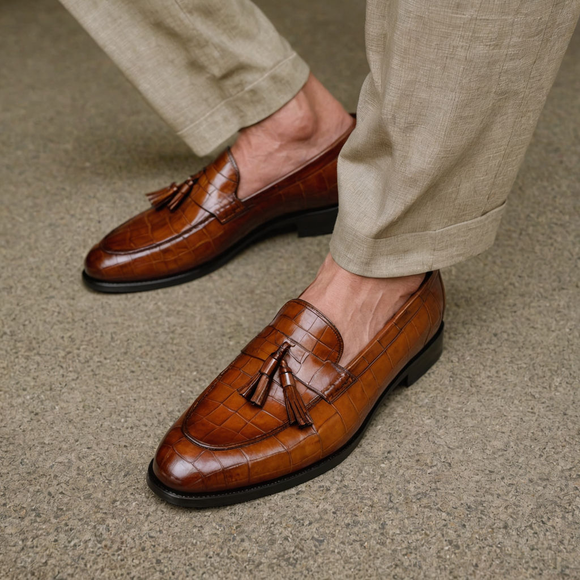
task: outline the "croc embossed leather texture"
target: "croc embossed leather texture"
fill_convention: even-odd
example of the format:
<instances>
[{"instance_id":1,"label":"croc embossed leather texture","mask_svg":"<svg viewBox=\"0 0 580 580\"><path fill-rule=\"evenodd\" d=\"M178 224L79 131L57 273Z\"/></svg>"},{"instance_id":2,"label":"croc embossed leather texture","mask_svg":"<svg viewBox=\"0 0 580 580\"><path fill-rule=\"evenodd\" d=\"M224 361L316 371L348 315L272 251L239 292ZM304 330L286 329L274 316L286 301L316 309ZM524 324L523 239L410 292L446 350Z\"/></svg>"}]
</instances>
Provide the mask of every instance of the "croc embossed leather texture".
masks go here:
<instances>
[{"instance_id":1,"label":"croc embossed leather texture","mask_svg":"<svg viewBox=\"0 0 580 580\"><path fill-rule=\"evenodd\" d=\"M352 128L328 148L303 166L243 200L237 197L239 172L229 148L212 163L180 184L174 183L147 196L153 207L119 226L93 247L86 258L83 279L91 289L103 292L131 292L149 290L182 283L206 275L220 267L253 242L278 233L296 229L299 236L312 236L332 233L337 214L337 157Z\"/></svg>"},{"instance_id":2,"label":"croc embossed leather texture","mask_svg":"<svg viewBox=\"0 0 580 580\"><path fill-rule=\"evenodd\" d=\"M279 312L272 322L245 347L237 358L213 381L167 433L149 467L147 479L150 488L158 495L173 504L199 508L233 504L284 490L318 476L343 461L358 443L381 399L397 385L410 386L439 359L443 343L444 287L439 272L427 273L421 286L364 349L345 367L341 366L343 341L337 328L317 309L301 299L290 300Z\"/></svg>"}]
</instances>

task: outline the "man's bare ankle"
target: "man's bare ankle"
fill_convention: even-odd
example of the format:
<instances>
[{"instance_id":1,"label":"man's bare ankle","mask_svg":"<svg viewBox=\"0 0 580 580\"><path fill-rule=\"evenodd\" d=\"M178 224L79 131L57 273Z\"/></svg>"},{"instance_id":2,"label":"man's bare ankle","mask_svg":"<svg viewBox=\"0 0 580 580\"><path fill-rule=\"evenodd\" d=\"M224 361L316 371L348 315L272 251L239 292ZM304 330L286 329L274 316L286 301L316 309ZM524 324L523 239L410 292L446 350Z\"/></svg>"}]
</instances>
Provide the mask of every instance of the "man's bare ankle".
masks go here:
<instances>
[{"instance_id":1,"label":"man's bare ankle","mask_svg":"<svg viewBox=\"0 0 580 580\"><path fill-rule=\"evenodd\" d=\"M281 143L309 141L316 135L319 129L319 120L314 108L303 88L294 98L273 114L254 126L242 130L242 135L246 133L258 133L263 137Z\"/></svg>"},{"instance_id":2,"label":"man's bare ankle","mask_svg":"<svg viewBox=\"0 0 580 580\"><path fill-rule=\"evenodd\" d=\"M256 135L267 140L282 144L287 143L315 141L325 137L326 133L334 133L337 137L347 131L355 122L333 95L311 74L309 79L297 95L277 111L265 119L254 125L241 130L240 135L243 144L244 137Z\"/></svg>"},{"instance_id":3,"label":"man's bare ankle","mask_svg":"<svg viewBox=\"0 0 580 580\"><path fill-rule=\"evenodd\" d=\"M421 274L396 278L376 278L357 276L340 267L329 254L320 269L314 281L300 297L311 303L326 315L337 327L343 337L345 346L341 364L347 365L384 326L419 288L425 275Z\"/></svg>"},{"instance_id":4,"label":"man's bare ankle","mask_svg":"<svg viewBox=\"0 0 580 580\"><path fill-rule=\"evenodd\" d=\"M232 147L232 152L240 170L240 182L237 195L243 199L297 168L332 144L354 124L354 120L312 74L300 92L280 109L266 119L241 131L238 139Z\"/></svg>"}]
</instances>

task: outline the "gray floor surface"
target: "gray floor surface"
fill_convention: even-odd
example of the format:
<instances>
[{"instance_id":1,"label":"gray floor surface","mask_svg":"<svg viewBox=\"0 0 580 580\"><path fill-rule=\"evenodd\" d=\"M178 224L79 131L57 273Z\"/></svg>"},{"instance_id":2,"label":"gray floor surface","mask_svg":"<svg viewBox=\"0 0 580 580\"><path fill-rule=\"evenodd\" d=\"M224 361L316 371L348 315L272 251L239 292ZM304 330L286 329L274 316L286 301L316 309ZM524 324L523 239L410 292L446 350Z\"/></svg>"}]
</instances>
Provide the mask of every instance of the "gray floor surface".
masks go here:
<instances>
[{"instance_id":1,"label":"gray floor surface","mask_svg":"<svg viewBox=\"0 0 580 580\"><path fill-rule=\"evenodd\" d=\"M87 292L79 275L86 250L107 231L147 205L141 194L192 172L201 163L161 121L86 34L54 0L3 0L0 7L0 152L2 324L0 451L2 462L0 501L0 578L580 578L579 231L580 147L580 33L573 39L516 182L495 247L484 255L444 271L448 294L446 349L440 363L412 388L395 392L381 408L358 450L337 469L298 488L248 504L199 512L171 507L155 497L145 485L145 470L163 433L190 402L287 299L295 296L311 280L327 250L329 238L299 239L289 234L253 247L223 269L195 283L146 294L108 296ZM355 0L337 1L258 2L310 63L314 71L349 108L353 108L366 70L363 40L364 6Z\"/></svg>"}]
</instances>

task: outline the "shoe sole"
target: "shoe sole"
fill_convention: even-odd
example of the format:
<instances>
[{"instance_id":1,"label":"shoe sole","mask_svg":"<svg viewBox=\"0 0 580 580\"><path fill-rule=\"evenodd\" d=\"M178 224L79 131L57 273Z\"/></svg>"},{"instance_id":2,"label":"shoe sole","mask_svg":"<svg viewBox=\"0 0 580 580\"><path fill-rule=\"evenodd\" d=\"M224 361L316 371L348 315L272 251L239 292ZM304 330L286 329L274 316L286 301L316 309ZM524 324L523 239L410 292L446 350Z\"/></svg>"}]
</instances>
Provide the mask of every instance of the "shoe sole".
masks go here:
<instances>
[{"instance_id":1,"label":"shoe sole","mask_svg":"<svg viewBox=\"0 0 580 580\"><path fill-rule=\"evenodd\" d=\"M443 349L443 336L444 324L442 323L435 335L419 354L415 356L388 386L378 400L354 436L340 449L323 459L308 467L289 475L274 480L251 486L224 492L194 494L176 491L164 485L153 472L153 459L149 466L147 476L147 483L150 489L159 497L172 504L179 506L199 509L225 506L248 501L283 491L301 484L319 476L338 465L348 457L360 442L374 414L385 397L400 384L407 387L412 385L434 365L440 357Z\"/></svg>"},{"instance_id":2,"label":"shoe sole","mask_svg":"<svg viewBox=\"0 0 580 580\"><path fill-rule=\"evenodd\" d=\"M296 230L299 237L312 237L332 233L338 213L338 205L327 208L305 212L300 212L274 220L260 226L230 248L215 258L203 264L185 272L158 279L133 282L110 282L99 280L90 276L83 270L82 274L83 282L92 290L104 293L127 293L153 290L176 285L198 279L211 273L223 266L249 246L266 238Z\"/></svg>"}]
</instances>

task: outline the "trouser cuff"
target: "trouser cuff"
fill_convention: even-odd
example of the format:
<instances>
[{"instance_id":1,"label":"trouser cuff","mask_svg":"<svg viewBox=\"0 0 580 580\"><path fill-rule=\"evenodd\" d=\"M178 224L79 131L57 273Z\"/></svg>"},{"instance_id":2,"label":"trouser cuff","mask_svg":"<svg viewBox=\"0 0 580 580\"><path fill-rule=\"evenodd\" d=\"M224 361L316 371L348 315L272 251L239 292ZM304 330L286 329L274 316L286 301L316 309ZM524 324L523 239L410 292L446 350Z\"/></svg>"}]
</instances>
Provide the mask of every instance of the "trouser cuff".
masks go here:
<instances>
[{"instance_id":1,"label":"trouser cuff","mask_svg":"<svg viewBox=\"0 0 580 580\"><path fill-rule=\"evenodd\" d=\"M339 215L330 245L331 256L343 268L355 274L368 277L397 277L418 274L450 266L481 253L492 246L506 203L477 218L434 231L419 232L378 239L373 239L363 236Z\"/></svg>"},{"instance_id":2,"label":"trouser cuff","mask_svg":"<svg viewBox=\"0 0 580 580\"><path fill-rule=\"evenodd\" d=\"M297 54L293 53L260 78L248 86L242 91L223 100L210 111L188 126L178 131L179 135L198 156L204 156L213 152L225 143L228 139L242 128L255 124L277 111L297 94L307 81L309 74L309 67Z\"/></svg>"}]
</instances>

